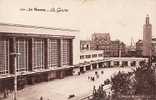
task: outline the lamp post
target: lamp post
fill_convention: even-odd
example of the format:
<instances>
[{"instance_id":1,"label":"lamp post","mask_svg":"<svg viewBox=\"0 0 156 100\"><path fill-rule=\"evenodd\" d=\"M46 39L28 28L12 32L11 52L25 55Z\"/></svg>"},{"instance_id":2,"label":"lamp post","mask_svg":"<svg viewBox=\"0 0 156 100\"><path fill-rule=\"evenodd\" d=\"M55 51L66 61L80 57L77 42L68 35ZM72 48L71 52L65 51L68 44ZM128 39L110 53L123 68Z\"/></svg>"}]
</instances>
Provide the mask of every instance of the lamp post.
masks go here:
<instances>
[{"instance_id":1,"label":"lamp post","mask_svg":"<svg viewBox=\"0 0 156 100\"><path fill-rule=\"evenodd\" d=\"M14 53L9 54L14 58L14 100L17 100L17 72L16 74L17 66L17 61L16 60L18 55L19 57L20 53L12 52Z\"/></svg>"}]
</instances>

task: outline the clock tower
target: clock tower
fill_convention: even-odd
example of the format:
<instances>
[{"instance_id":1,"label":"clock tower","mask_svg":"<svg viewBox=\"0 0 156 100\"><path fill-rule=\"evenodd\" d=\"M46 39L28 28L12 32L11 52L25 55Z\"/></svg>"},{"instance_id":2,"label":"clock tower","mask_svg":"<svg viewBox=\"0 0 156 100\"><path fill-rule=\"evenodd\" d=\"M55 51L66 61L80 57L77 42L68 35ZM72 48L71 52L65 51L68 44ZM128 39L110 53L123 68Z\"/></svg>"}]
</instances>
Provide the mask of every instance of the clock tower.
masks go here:
<instances>
[{"instance_id":1,"label":"clock tower","mask_svg":"<svg viewBox=\"0 0 156 100\"><path fill-rule=\"evenodd\" d=\"M147 56L147 57L151 56L152 52L152 26L149 21L150 17L149 19L149 15L147 15L146 18L145 23L143 27L143 56Z\"/></svg>"}]
</instances>

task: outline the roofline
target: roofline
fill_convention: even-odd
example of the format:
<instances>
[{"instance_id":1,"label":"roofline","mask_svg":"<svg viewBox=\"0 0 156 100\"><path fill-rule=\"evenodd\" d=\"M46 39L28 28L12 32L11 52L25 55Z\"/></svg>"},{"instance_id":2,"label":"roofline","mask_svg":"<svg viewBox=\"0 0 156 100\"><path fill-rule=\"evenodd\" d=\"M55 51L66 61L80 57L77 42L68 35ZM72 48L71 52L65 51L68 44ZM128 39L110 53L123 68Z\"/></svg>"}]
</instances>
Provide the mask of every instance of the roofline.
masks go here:
<instances>
[{"instance_id":1,"label":"roofline","mask_svg":"<svg viewBox=\"0 0 156 100\"><path fill-rule=\"evenodd\" d=\"M28 25L20 24L6 23L4 23L0 22L0 25L6 26L10 26L21 27L28 28L41 29L45 29L56 30L67 31L76 32L80 32L80 30L73 29L69 29L59 28L54 27L40 26Z\"/></svg>"},{"instance_id":2,"label":"roofline","mask_svg":"<svg viewBox=\"0 0 156 100\"><path fill-rule=\"evenodd\" d=\"M36 34L32 33L28 34L22 33L23 34L17 33L10 33L4 32L0 32L0 38L7 37L15 37L13 36L18 37L26 37L24 38L29 37L35 37L48 38L66 38L64 39L68 38L73 39L76 37L74 36L61 35L57 35L43 34ZM6 34L3 34L4 33Z\"/></svg>"}]
</instances>

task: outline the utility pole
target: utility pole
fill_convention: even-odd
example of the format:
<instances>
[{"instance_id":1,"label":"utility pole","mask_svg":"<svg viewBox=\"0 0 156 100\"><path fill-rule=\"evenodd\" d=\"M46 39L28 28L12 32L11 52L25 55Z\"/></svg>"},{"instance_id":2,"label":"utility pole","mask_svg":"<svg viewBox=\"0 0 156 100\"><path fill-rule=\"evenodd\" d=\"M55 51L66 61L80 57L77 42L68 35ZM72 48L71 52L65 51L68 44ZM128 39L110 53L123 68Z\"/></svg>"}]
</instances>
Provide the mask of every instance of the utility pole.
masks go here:
<instances>
[{"instance_id":1,"label":"utility pole","mask_svg":"<svg viewBox=\"0 0 156 100\"><path fill-rule=\"evenodd\" d=\"M14 57L14 99L12 100L17 100L17 72L16 74L17 66L17 56L21 55L19 54L21 53L12 52L14 53L9 54Z\"/></svg>"}]
</instances>

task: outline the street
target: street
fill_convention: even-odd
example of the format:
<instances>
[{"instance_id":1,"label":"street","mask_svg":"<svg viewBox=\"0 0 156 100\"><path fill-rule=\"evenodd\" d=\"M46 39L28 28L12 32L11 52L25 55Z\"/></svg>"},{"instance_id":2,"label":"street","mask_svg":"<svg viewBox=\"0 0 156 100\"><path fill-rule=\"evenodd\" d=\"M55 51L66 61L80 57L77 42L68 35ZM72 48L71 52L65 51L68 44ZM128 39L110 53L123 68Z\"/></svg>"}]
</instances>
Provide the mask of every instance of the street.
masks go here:
<instances>
[{"instance_id":1,"label":"street","mask_svg":"<svg viewBox=\"0 0 156 100\"><path fill-rule=\"evenodd\" d=\"M124 71L126 72L131 71L131 67L121 68L117 67L119 68L106 68L89 71L78 76L72 76L66 77L63 79L56 79L52 81L40 83L35 85L32 85L28 86L22 90L18 91L17 96L17 100L39 100L42 95L43 99L44 100L68 100L68 96L72 94L73 94L76 96L72 98L79 99L78 98L91 94L92 92L94 84L95 85L97 89L99 85L104 82L104 80L108 79L109 78L113 75L119 71ZM95 78L95 81L92 81L88 79L88 77L95 76L95 71L97 71L99 75L99 78ZM10 94L8 98L3 100L13 100L13 94ZM101 71L105 72L102 75Z\"/></svg>"}]
</instances>

